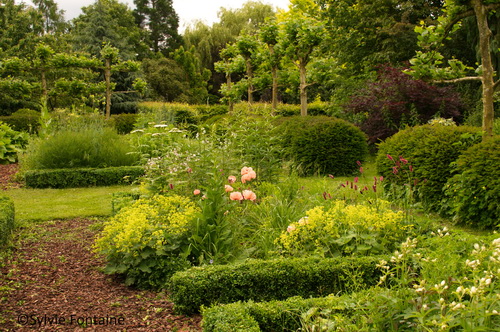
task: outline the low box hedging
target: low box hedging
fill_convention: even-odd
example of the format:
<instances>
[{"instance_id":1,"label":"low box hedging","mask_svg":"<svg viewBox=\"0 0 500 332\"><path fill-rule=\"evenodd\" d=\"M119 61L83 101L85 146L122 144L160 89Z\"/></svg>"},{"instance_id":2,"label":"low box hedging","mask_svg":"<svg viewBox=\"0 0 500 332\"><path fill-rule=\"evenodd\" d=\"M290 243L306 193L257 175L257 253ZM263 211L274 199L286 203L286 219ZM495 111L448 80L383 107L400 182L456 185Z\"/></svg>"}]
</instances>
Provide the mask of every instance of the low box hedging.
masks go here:
<instances>
[{"instance_id":1,"label":"low box hedging","mask_svg":"<svg viewBox=\"0 0 500 332\"><path fill-rule=\"evenodd\" d=\"M283 301L253 302L255 301L242 302L240 301L233 303L202 308L203 322L202 320L203 331L208 332L258 331L296 331L300 329L301 325L300 317L302 313L306 312L311 308L328 309L332 313L336 312L346 314L351 310L345 303L344 297L331 296L316 298L309 298L305 299L297 296L289 298ZM350 294L344 296L356 296L356 294Z\"/></svg>"},{"instance_id":2,"label":"low box hedging","mask_svg":"<svg viewBox=\"0 0 500 332\"><path fill-rule=\"evenodd\" d=\"M196 267L174 274L171 278L168 286L177 312L188 314L197 312L202 305L208 306L217 303L227 303L252 300L259 301L281 300L294 296L311 297L331 294L348 293L361 288L366 288L377 283L381 274L376 265L381 257L369 257L349 257L326 259L315 258L293 259L259 260L250 260L240 264Z\"/></svg>"},{"instance_id":3,"label":"low box hedging","mask_svg":"<svg viewBox=\"0 0 500 332\"><path fill-rule=\"evenodd\" d=\"M24 175L26 186L32 188L67 188L97 186L105 186L125 184L130 184L144 174L144 169L140 166L123 166L121 167L97 168L52 169L42 170L30 170L25 172Z\"/></svg>"},{"instance_id":4,"label":"low box hedging","mask_svg":"<svg viewBox=\"0 0 500 332\"><path fill-rule=\"evenodd\" d=\"M4 245L7 242L14 227L15 213L14 204L12 200L8 197L4 196L0 196L0 247Z\"/></svg>"}]
</instances>

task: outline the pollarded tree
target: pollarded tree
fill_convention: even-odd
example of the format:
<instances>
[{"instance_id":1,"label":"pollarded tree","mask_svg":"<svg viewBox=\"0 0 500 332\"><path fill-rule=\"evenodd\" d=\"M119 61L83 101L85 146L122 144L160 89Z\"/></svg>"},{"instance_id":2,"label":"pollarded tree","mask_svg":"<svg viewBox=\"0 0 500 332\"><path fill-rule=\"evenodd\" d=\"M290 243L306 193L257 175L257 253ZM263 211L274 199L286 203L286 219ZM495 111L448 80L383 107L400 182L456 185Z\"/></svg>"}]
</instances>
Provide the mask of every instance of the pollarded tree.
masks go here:
<instances>
[{"instance_id":1,"label":"pollarded tree","mask_svg":"<svg viewBox=\"0 0 500 332\"><path fill-rule=\"evenodd\" d=\"M418 42L423 51L418 51L416 56L410 61L412 65L409 73L415 77L443 83L451 83L474 80L482 82L483 126L484 135L485 139L493 135L494 109L494 92L500 83L494 70L492 59L492 53L498 53L498 48L493 47L492 40L494 36L489 26L488 17L500 8L500 0L446 0L445 14L440 17L437 25L421 26L417 27L415 32L419 33ZM461 21L468 17L475 17L479 39L478 52L480 56L480 64L477 68L473 68L456 59L445 60L439 50L446 38L452 37L452 32L460 28Z\"/></svg>"},{"instance_id":2,"label":"pollarded tree","mask_svg":"<svg viewBox=\"0 0 500 332\"><path fill-rule=\"evenodd\" d=\"M312 14L303 10L303 3L311 4L309 0L301 1L295 0L297 10L292 8L281 22L281 29L280 42L285 53L298 68L300 75L300 87L301 115L307 115L307 93L306 89L308 85L307 80L307 66L310 61L314 51L315 51L324 39L325 29L324 22L318 19ZM307 10L311 11L312 9L308 7Z\"/></svg>"},{"instance_id":3,"label":"pollarded tree","mask_svg":"<svg viewBox=\"0 0 500 332\"><path fill-rule=\"evenodd\" d=\"M181 45L182 39L178 33L179 19L173 7L172 0L133 0L136 7L134 14L137 24L145 31L147 31L147 44L154 53L160 52L166 56Z\"/></svg>"},{"instance_id":4,"label":"pollarded tree","mask_svg":"<svg viewBox=\"0 0 500 332\"><path fill-rule=\"evenodd\" d=\"M278 44L279 42L279 29L278 25L275 20L271 20L261 27L260 32L260 40L267 46L268 54L268 64L271 69L272 81L272 108L274 111L277 109L278 97L278 72L280 65L282 54L281 49Z\"/></svg>"}]
</instances>

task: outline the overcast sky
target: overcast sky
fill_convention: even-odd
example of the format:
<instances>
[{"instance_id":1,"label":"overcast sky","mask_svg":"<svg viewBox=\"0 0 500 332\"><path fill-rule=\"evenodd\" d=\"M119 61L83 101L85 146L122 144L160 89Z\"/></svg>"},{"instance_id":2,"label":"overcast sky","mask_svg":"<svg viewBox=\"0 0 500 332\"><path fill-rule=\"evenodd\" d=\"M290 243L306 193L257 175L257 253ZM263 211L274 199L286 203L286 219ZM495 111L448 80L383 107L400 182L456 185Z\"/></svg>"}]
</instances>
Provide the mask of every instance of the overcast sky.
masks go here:
<instances>
[{"instance_id":1,"label":"overcast sky","mask_svg":"<svg viewBox=\"0 0 500 332\"><path fill-rule=\"evenodd\" d=\"M210 25L218 20L217 17L217 13L221 7L229 9L241 8L244 3L249 0L173 0L173 6L180 19L180 31L184 31L184 27L195 20L201 20ZM58 8L65 11L66 20L70 20L81 14L81 7L87 6L95 2L95 0L54 0L58 4ZM289 0L261 0L262 3L271 5L278 8L288 9ZM132 0L119 0L119 2L128 4L131 9L135 8ZM27 5L32 3L28 0L23 0ZM23 1L15 1L19 2Z\"/></svg>"}]
</instances>

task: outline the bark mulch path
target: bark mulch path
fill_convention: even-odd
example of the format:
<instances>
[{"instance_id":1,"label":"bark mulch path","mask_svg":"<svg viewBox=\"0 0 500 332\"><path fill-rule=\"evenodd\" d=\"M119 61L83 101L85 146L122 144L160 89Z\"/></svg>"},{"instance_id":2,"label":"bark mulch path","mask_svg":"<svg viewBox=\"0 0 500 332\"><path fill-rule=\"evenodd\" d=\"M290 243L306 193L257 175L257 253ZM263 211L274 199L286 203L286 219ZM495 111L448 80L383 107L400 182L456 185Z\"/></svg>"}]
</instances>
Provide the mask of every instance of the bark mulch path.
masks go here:
<instances>
[{"instance_id":1,"label":"bark mulch path","mask_svg":"<svg viewBox=\"0 0 500 332\"><path fill-rule=\"evenodd\" d=\"M8 164L6 165L0 165L0 190L5 190L14 188L18 188L22 186L22 184L18 182L16 182L15 178L15 174L16 174L19 168L18 164Z\"/></svg>"},{"instance_id":2,"label":"bark mulch path","mask_svg":"<svg viewBox=\"0 0 500 332\"><path fill-rule=\"evenodd\" d=\"M52 331L56 330L73 331L200 331L200 316L180 316L173 313L173 304L169 302L167 294L139 290L128 287L112 276L103 274L100 270L104 262L92 253L92 245L99 228L90 226L97 220L86 218L78 218L71 220L59 220L40 223L37 226L19 230L15 248L12 253L0 261L0 331L28 331L33 330Z\"/></svg>"}]
</instances>

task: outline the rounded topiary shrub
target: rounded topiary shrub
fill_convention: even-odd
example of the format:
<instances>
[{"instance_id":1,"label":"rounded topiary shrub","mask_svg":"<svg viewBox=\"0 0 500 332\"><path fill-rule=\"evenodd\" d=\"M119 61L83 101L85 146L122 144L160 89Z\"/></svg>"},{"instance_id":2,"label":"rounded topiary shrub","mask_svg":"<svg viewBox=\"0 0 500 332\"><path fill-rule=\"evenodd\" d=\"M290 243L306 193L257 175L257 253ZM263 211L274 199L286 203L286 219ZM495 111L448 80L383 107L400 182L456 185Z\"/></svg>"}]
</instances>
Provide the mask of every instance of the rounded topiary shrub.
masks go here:
<instances>
[{"instance_id":1,"label":"rounded topiary shrub","mask_svg":"<svg viewBox=\"0 0 500 332\"><path fill-rule=\"evenodd\" d=\"M292 161L294 170L295 168L299 175L326 174L332 174L336 176L347 175L353 174L358 168L357 161L363 161L368 153L368 148L365 135L359 128L343 120L324 116L294 116L283 120L280 129L282 136L282 143L285 150L285 156Z\"/></svg>"},{"instance_id":2,"label":"rounded topiary shrub","mask_svg":"<svg viewBox=\"0 0 500 332\"><path fill-rule=\"evenodd\" d=\"M426 208L436 211L440 209L443 193L443 186L452 175L452 163L457 160L460 154L469 147L481 141L481 129L476 127L462 126L446 126L438 125L425 125L408 128L399 132L380 144L377 156L377 172L385 178L384 183L386 193L394 193L398 186L406 185L401 191L407 190L408 186L412 186L415 191L414 197L422 202Z\"/></svg>"},{"instance_id":3,"label":"rounded topiary shrub","mask_svg":"<svg viewBox=\"0 0 500 332\"><path fill-rule=\"evenodd\" d=\"M445 193L447 197L447 211L451 214L456 222L470 225L481 228L494 228L500 226L500 167L500 136L496 136L492 138L471 147L464 152L458 159L456 165L457 166L456 173L447 183L445 187Z\"/></svg>"}]
</instances>

